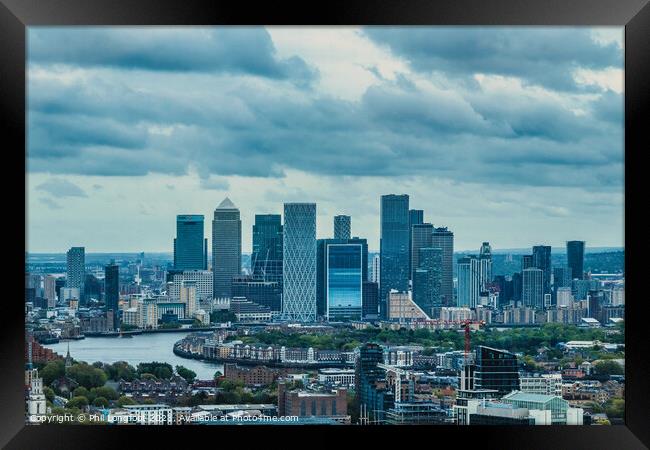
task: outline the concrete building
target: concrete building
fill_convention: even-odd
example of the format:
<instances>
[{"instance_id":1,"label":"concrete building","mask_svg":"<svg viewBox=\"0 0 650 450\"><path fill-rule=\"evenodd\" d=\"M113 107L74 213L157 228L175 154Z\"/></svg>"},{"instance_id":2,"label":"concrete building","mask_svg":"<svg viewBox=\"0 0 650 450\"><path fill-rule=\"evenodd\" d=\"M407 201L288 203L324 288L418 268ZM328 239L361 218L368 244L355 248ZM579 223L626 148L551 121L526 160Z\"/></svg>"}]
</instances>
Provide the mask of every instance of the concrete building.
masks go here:
<instances>
[{"instance_id":1,"label":"concrete building","mask_svg":"<svg viewBox=\"0 0 650 450\"><path fill-rule=\"evenodd\" d=\"M350 423L350 417L347 412L347 389L343 388L339 388L329 392L325 391L287 390L287 384L282 382L278 384L278 415L283 416L314 417L327 417L336 418L345 423Z\"/></svg>"},{"instance_id":2,"label":"concrete building","mask_svg":"<svg viewBox=\"0 0 650 450\"><path fill-rule=\"evenodd\" d=\"M388 306L388 319L390 320L409 321L418 319L423 320L429 320L430 318L412 299L410 291L406 292L400 292L393 290L389 293Z\"/></svg>"},{"instance_id":3,"label":"concrete building","mask_svg":"<svg viewBox=\"0 0 650 450\"><path fill-rule=\"evenodd\" d=\"M553 373L549 374L521 374L519 378L520 385L519 390L527 393L547 395L562 396L562 377L560 373Z\"/></svg>"}]
</instances>

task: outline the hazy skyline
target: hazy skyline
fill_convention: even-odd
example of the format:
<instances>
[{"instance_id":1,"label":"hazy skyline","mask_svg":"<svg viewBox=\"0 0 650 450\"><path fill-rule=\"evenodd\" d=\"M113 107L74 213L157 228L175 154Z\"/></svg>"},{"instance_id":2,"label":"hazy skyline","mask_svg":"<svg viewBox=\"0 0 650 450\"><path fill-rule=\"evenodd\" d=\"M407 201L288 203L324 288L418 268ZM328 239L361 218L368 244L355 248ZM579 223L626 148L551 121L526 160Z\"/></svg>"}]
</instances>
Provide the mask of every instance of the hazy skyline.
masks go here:
<instances>
[{"instance_id":1,"label":"hazy skyline","mask_svg":"<svg viewBox=\"0 0 650 450\"><path fill-rule=\"evenodd\" d=\"M352 235L367 238L371 250L378 250L380 194L410 194L410 208L425 209L425 221L453 230L456 250L478 249L482 241L489 240L494 248L518 248L541 244L563 246L566 240L586 240L588 246L623 246L623 28L508 27L299 27L28 28L28 104L27 243L29 252L63 252L72 246L85 246L87 252L171 252L177 214L204 214L208 238L214 209L227 195L241 210L243 251L250 254L253 214L281 213L283 202L304 201L317 202L317 237L333 235L333 215L352 215Z\"/></svg>"}]
</instances>

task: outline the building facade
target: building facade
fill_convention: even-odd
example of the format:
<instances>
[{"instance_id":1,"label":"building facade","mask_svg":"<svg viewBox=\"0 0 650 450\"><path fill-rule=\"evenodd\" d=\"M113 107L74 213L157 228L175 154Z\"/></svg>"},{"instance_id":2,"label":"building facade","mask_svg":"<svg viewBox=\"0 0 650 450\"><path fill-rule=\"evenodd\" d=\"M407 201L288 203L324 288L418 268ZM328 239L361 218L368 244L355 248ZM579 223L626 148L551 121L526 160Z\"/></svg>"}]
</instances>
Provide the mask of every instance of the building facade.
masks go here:
<instances>
[{"instance_id":1,"label":"building facade","mask_svg":"<svg viewBox=\"0 0 650 450\"><path fill-rule=\"evenodd\" d=\"M241 229L240 210L226 197L215 210L212 225L212 249L213 295L217 298L231 297L232 293L231 289L233 277L241 275Z\"/></svg>"},{"instance_id":2,"label":"building facade","mask_svg":"<svg viewBox=\"0 0 650 450\"><path fill-rule=\"evenodd\" d=\"M408 291L409 278L409 195L381 195L380 216L380 253L381 257L380 266L380 315L383 319L388 317L387 305L389 293L393 289L403 292Z\"/></svg>"},{"instance_id":3,"label":"building facade","mask_svg":"<svg viewBox=\"0 0 650 450\"><path fill-rule=\"evenodd\" d=\"M347 215L338 215L334 217L334 225L333 229L334 233L334 239L350 239L351 235L351 217Z\"/></svg>"},{"instance_id":4,"label":"building facade","mask_svg":"<svg viewBox=\"0 0 650 450\"><path fill-rule=\"evenodd\" d=\"M174 240L174 268L178 270L207 270L207 240L204 236L204 215L178 215L176 223L176 237Z\"/></svg>"},{"instance_id":5,"label":"building facade","mask_svg":"<svg viewBox=\"0 0 650 450\"><path fill-rule=\"evenodd\" d=\"M453 295L453 259L454 237L453 233L445 227L434 228L433 236L432 247L442 249L442 265L441 298L442 304L445 306L455 306Z\"/></svg>"},{"instance_id":6,"label":"building facade","mask_svg":"<svg viewBox=\"0 0 650 450\"><path fill-rule=\"evenodd\" d=\"M317 314L316 287L316 203L284 203L283 251L283 286L282 315L288 320L304 322L311 322L316 320Z\"/></svg>"}]
</instances>

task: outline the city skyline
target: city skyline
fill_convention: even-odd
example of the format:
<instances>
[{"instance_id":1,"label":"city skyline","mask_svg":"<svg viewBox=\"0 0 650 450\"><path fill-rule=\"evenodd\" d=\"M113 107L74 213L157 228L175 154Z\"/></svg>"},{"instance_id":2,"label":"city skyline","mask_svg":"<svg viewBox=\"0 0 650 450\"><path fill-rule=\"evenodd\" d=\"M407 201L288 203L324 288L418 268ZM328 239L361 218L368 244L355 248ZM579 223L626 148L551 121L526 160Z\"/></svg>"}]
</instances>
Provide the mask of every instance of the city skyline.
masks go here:
<instances>
[{"instance_id":1,"label":"city skyline","mask_svg":"<svg viewBox=\"0 0 650 450\"><path fill-rule=\"evenodd\" d=\"M455 231L457 249L473 249L488 236L494 248L518 248L541 244L530 236L542 236L554 248L579 237L593 246L623 246L622 28L538 28L422 27L411 30L395 27L290 29L271 27L173 29L35 27L29 30L28 69L27 247L30 252L52 252L83 244L97 252L118 251L168 252L176 215L191 214L210 216L223 197L230 197L242 211L242 251L251 253L251 230L255 214L281 214L284 202L317 202L317 238L333 237L333 216L352 215L352 234L367 238L371 250L379 250L379 196L391 193L410 195L410 207L426 210L424 221ZM530 45L541 53L540 41L558 49L533 60L520 50ZM472 51L485 50L491 56L481 61ZM96 45L105 45L112 52L97 52Z\"/></svg>"}]
</instances>

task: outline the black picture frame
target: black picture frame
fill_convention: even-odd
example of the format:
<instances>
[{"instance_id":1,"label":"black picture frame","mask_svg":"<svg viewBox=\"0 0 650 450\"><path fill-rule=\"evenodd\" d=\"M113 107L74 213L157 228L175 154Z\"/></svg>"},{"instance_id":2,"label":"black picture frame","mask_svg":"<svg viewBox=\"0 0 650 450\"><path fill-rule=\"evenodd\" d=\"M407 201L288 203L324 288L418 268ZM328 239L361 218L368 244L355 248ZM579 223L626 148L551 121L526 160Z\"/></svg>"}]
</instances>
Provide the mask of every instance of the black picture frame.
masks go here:
<instances>
[{"instance_id":1,"label":"black picture frame","mask_svg":"<svg viewBox=\"0 0 650 450\"><path fill-rule=\"evenodd\" d=\"M25 201L14 194L25 168L26 131L25 108L26 27L38 25L330 25L554 25L625 26L625 234L627 243L625 257L628 298L626 320L626 402L625 425L614 426L514 427L346 427L284 426L276 428L243 426L221 427L215 432L212 427L120 427L48 426L26 427L24 421L24 394L20 380L24 377L24 328L20 283L25 271L21 261L25 254L25 223L5 216L10 253L4 257L13 261L5 276L12 293L3 295L0 355L3 382L0 388L0 445L10 448L111 448L135 446L134 438L150 439L149 447L175 439L183 446L238 445L233 439L241 439L241 445L276 444L309 445L328 442L337 446L351 438L380 442L393 437L401 444L485 448L545 448L631 449L650 447L650 363L646 353L649 340L645 328L644 288L641 284L642 258L647 261L648 239L642 228L645 223L632 215L647 209L648 201L643 195L643 152L650 148L646 123L650 101L650 6L647 0L462 0L438 2L423 0L398 1L382 0L368 1L354 0L296 4L179 0L0 0L0 124L5 142L13 143L4 147L5 181L11 179L4 190L17 204L13 211L25 210Z\"/></svg>"}]
</instances>

